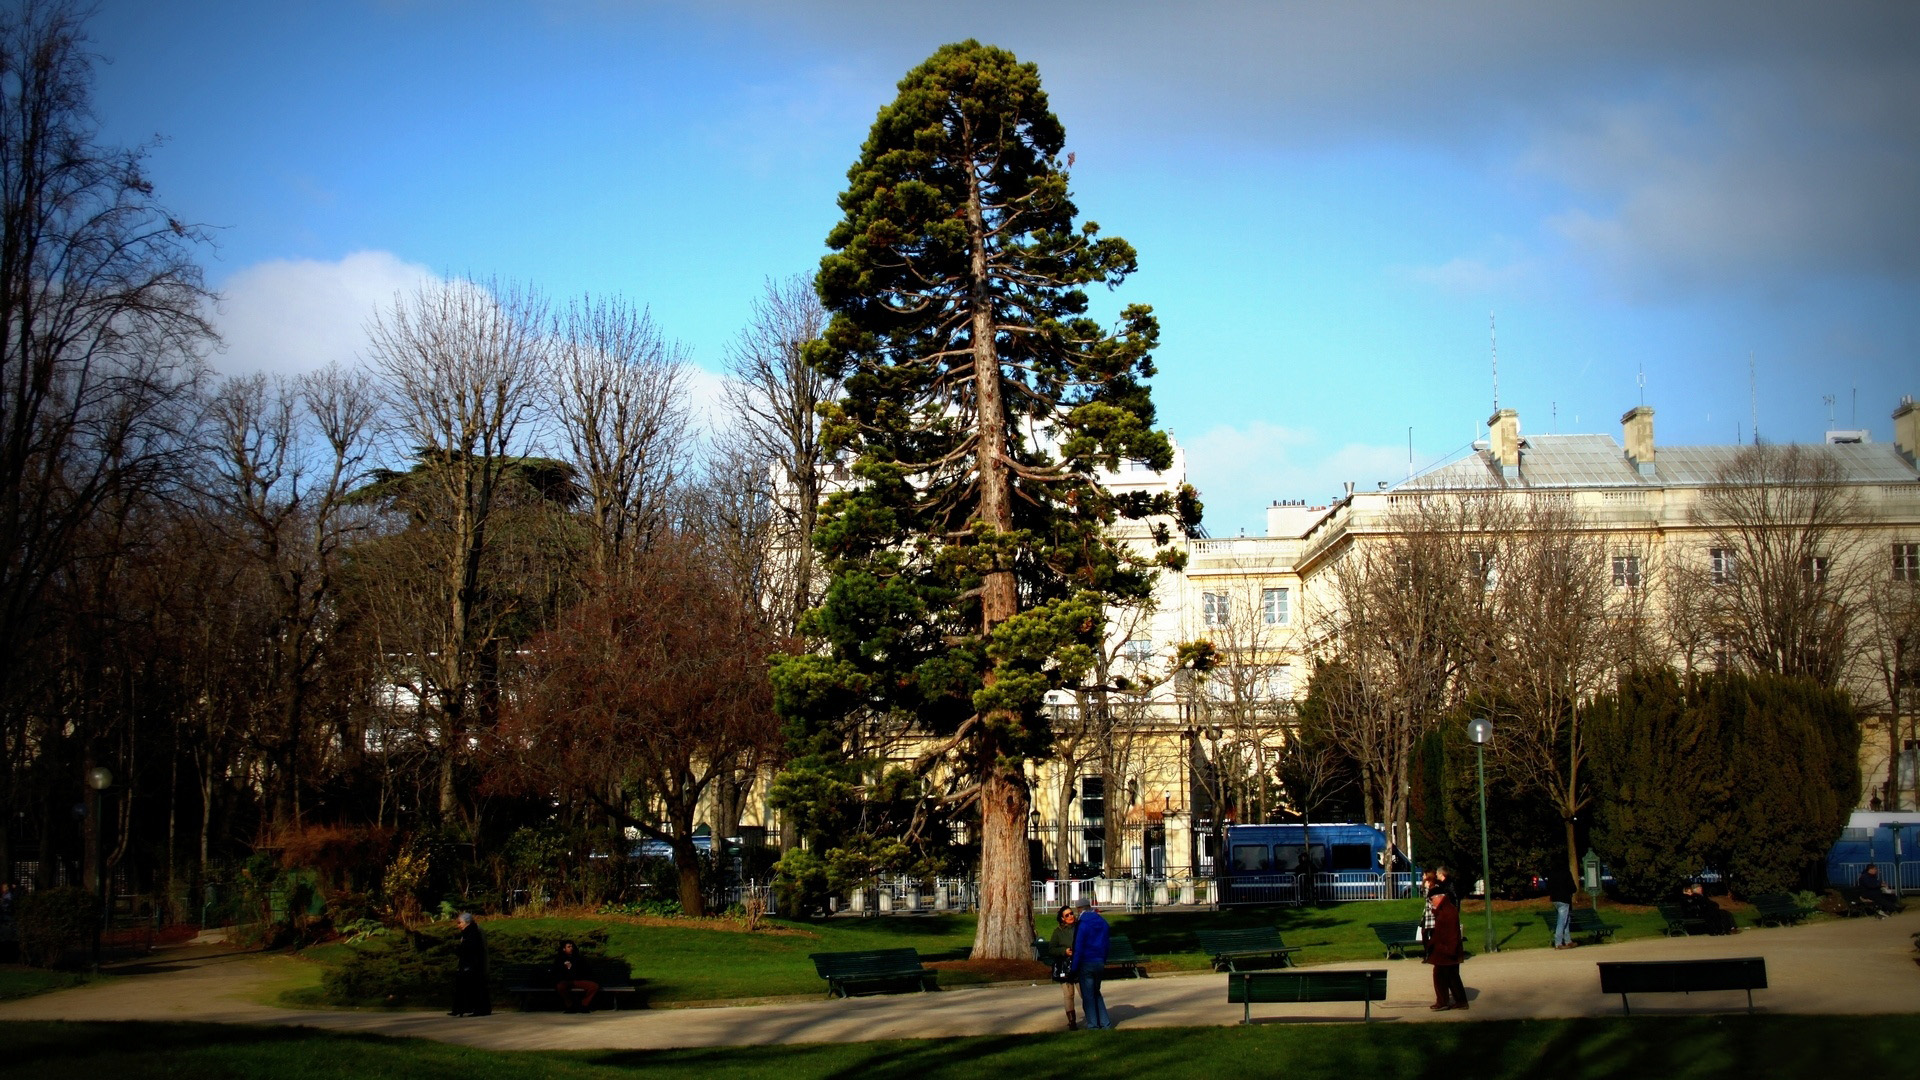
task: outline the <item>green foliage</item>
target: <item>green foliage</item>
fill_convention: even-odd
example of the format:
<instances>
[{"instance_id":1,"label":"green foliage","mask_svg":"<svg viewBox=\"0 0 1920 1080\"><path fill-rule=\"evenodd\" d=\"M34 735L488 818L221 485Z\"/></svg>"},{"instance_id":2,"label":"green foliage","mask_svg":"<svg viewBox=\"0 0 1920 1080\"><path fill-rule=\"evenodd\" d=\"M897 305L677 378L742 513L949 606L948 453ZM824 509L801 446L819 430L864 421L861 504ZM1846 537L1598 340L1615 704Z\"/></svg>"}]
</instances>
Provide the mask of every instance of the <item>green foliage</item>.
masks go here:
<instances>
[{"instance_id":1,"label":"green foliage","mask_svg":"<svg viewBox=\"0 0 1920 1080\"><path fill-rule=\"evenodd\" d=\"M30 964L41 967L56 967L72 952L90 947L101 924L99 899L91 892L73 885L33 891L18 900L15 917L22 957Z\"/></svg>"},{"instance_id":2,"label":"green foliage","mask_svg":"<svg viewBox=\"0 0 1920 1080\"><path fill-rule=\"evenodd\" d=\"M1588 725L1589 755L1598 796L1592 842L1612 874L1617 892L1624 898L1645 902L1669 895L1682 881L1702 871L1724 846L1721 835L1732 790L1720 717L1715 711L1693 706L1672 671L1635 672L1621 679L1617 693L1596 702Z\"/></svg>"},{"instance_id":3,"label":"green foliage","mask_svg":"<svg viewBox=\"0 0 1920 1080\"><path fill-rule=\"evenodd\" d=\"M1669 672L1628 675L1617 694L1598 702L1591 732L1596 783L1601 795L1594 840L1624 896L1645 900L1668 892L1686 878L1710 866L1719 869L1739 894L1794 890L1831 848L1859 795L1860 717L1845 694L1802 679L1770 675L1723 674L1705 677L1687 689Z\"/></svg>"},{"instance_id":4,"label":"green foliage","mask_svg":"<svg viewBox=\"0 0 1920 1080\"><path fill-rule=\"evenodd\" d=\"M1078 219L1061 153L1065 131L1050 109L1036 69L1002 50L971 41L943 47L901 81L897 98L881 110L849 176L816 283L833 319L807 359L844 380L845 396L827 415L826 441L855 455L855 484L830 497L814 538L829 579L823 601L801 624L813 648L774 661L775 699L797 761L774 791L820 856L783 862L783 880L800 895L883 868L940 859L947 832L938 815L898 820L897 804L941 795L844 750L864 722L910 720L931 735L956 737L953 753L922 761L954 768L969 780L992 776L1018 788L1023 763L1052 751L1044 694L1083 682L1112 605L1146 601L1160 557L1115 543L1108 528L1121 518L1152 519L1161 545L1198 522L1193 493L1118 495L1099 486L1094 474L1132 459L1165 469L1172 457L1146 389L1159 329L1148 307L1128 306L1109 330L1088 317L1087 285L1118 286L1136 267L1132 246Z\"/></svg>"},{"instance_id":5,"label":"green foliage","mask_svg":"<svg viewBox=\"0 0 1920 1080\"><path fill-rule=\"evenodd\" d=\"M1426 733L1418 745L1410 804L1410 818L1417 861L1422 867L1450 866L1455 881L1472 882L1481 876L1479 784L1474 746L1466 737L1467 712ZM1488 855L1494 895L1520 895L1535 874L1542 874L1565 857L1564 829L1559 815L1494 768L1487 774Z\"/></svg>"}]
</instances>

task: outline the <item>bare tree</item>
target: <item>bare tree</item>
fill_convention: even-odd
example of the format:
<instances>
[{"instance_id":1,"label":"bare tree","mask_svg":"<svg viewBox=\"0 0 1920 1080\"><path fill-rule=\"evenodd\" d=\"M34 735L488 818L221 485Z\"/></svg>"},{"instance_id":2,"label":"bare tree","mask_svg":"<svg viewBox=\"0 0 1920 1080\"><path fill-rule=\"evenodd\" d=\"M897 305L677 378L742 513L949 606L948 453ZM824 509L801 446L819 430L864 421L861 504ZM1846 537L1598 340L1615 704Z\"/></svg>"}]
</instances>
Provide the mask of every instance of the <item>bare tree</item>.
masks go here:
<instances>
[{"instance_id":1,"label":"bare tree","mask_svg":"<svg viewBox=\"0 0 1920 1080\"><path fill-rule=\"evenodd\" d=\"M1920 583L1875 575L1879 578L1865 584L1858 625L1857 649L1851 650L1860 669L1863 707L1877 713L1886 738L1887 774L1881 788L1884 809L1897 811L1907 804L1908 791L1902 783L1901 766L1909 743L1920 736L1915 719L1920 713Z\"/></svg>"},{"instance_id":2,"label":"bare tree","mask_svg":"<svg viewBox=\"0 0 1920 1080\"><path fill-rule=\"evenodd\" d=\"M494 623L476 617L482 598L481 571L501 491L519 461L524 427L537 402L541 376L548 363L544 303L528 291L457 281L424 286L377 315L369 327L370 348L394 432L413 447L423 465L405 497L419 528L414 537L422 577L416 585L422 628L404 662L437 723L440 754L439 813L449 817L459 809L454 777L486 690L482 669L496 640Z\"/></svg>"},{"instance_id":3,"label":"bare tree","mask_svg":"<svg viewBox=\"0 0 1920 1080\"><path fill-rule=\"evenodd\" d=\"M1211 664L1182 681L1184 704L1188 717L1194 788L1209 801L1214 851L1225 851L1225 830L1230 814L1242 822L1266 822L1277 809L1272 772L1296 724L1292 685L1293 655L1288 647L1297 599L1292 590L1273 582L1237 575L1234 579L1199 580L1201 626L1187 628L1190 636L1211 645Z\"/></svg>"},{"instance_id":4,"label":"bare tree","mask_svg":"<svg viewBox=\"0 0 1920 1080\"><path fill-rule=\"evenodd\" d=\"M361 526L365 514L349 505L349 495L364 479L377 407L371 383L364 374L333 367L292 382L272 382L260 375L230 380L215 396L209 409L214 450L212 495L221 511L219 523L265 576L270 591L271 621L262 641L265 694L279 715L264 737L273 767L269 783L274 821L281 827L299 821L310 700L324 677L322 669L340 610L337 592L346 545Z\"/></svg>"},{"instance_id":5,"label":"bare tree","mask_svg":"<svg viewBox=\"0 0 1920 1080\"><path fill-rule=\"evenodd\" d=\"M1546 799L1564 822L1569 875L1579 878L1576 822L1594 798L1588 771L1587 714L1594 698L1605 691L1634 654L1648 588L1645 581L1614 573L1615 558L1645 567L1645 545L1606 537L1570 507L1535 494L1481 535L1479 579L1491 598L1490 634L1477 673L1480 699L1502 715L1496 760L1522 788Z\"/></svg>"},{"instance_id":6,"label":"bare tree","mask_svg":"<svg viewBox=\"0 0 1920 1080\"><path fill-rule=\"evenodd\" d=\"M742 604L691 535L682 535L663 538L631 578L591 594L535 643L523 692L516 696L504 740L518 755L517 766L526 778L554 787L567 786L596 801L613 819L671 847L679 872L681 905L688 915L704 913L699 863L693 840L694 814L719 771L754 748L772 745L780 735L763 669L772 644L752 604Z\"/></svg>"},{"instance_id":7,"label":"bare tree","mask_svg":"<svg viewBox=\"0 0 1920 1080\"><path fill-rule=\"evenodd\" d=\"M647 311L620 300L577 299L558 315L554 329L557 346L550 375L558 425L569 450L598 540L593 549L595 568L603 578L614 573L665 524L672 490L685 474L690 456L688 441L687 364L683 347L665 339Z\"/></svg>"},{"instance_id":8,"label":"bare tree","mask_svg":"<svg viewBox=\"0 0 1920 1080\"><path fill-rule=\"evenodd\" d=\"M1861 506L1843 481L1837 463L1819 447L1759 444L1744 449L1701 494L1693 516L1709 534L1707 557L1671 570L1734 655L1752 670L1807 677L1829 687L1837 684L1846 664L1846 648L1868 566L1858 553Z\"/></svg>"},{"instance_id":9,"label":"bare tree","mask_svg":"<svg viewBox=\"0 0 1920 1080\"><path fill-rule=\"evenodd\" d=\"M729 377L722 392L735 424L722 436L739 444L728 453L743 466L752 463L769 487L767 504L777 516L778 533L773 542L777 560L772 569L781 632L792 633L803 613L815 603L813 537L832 464L822 443L820 407L839 397L840 380L807 362L806 347L820 336L827 317L809 279L799 276L768 281L747 325L727 353Z\"/></svg>"},{"instance_id":10,"label":"bare tree","mask_svg":"<svg viewBox=\"0 0 1920 1080\"><path fill-rule=\"evenodd\" d=\"M1486 638L1490 598L1484 584L1486 528L1494 495L1433 494L1392 512L1383 536L1357 538L1328 573L1329 589L1313 607L1313 649L1318 663L1311 699L1329 738L1360 767L1366 816L1383 824L1392 844L1405 851L1411 771L1420 738L1466 697L1469 675Z\"/></svg>"},{"instance_id":11,"label":"bare tree","mask_svg":"<svg viewBox=\"0 0 1920 1080\"><path fill-rule=\"evenodd\" d=\"M10 5L0 16L0 811L11 821L25 804L15 802L14 781L29 748L30 699L53 686L53 672L27 664L61 610L49 597L50 583L73 563L80 535L105 501L153 486L183 447L184 409L199 371L195 355L212 334L201 312L207 296L192 253L203 233L173 217L159 204L142 169L144 151L103 145L92 109L93 72L84 26L86 10L57 2ZM48 801L65 803L79 789L77 770ZM0 868L12 858L4 828L0 829Z\"/></svg>"}]
</instances>

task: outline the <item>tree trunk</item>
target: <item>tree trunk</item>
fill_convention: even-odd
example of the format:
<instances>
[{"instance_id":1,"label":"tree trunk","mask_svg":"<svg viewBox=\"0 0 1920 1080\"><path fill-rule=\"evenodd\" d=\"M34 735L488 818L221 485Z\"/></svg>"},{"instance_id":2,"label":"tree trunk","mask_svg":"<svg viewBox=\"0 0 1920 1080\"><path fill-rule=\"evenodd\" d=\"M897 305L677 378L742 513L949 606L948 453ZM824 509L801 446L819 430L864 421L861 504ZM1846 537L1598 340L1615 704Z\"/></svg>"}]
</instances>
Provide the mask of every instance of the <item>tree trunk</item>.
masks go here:
<instances>
[{"instance_id":1,"label":"tree trunk","mask_svg":"<svg viewBox=\"0 0 1920 1080\"><path fill-rule=\"evenodd\" d=\"M678 876L679 898L684 915L697 918L705 915L699 856L688 827L676 822L676 834L672 839L671 846Z\"/></svg>"},{"instance_id":2,"label":"tree trunk","mask_svg":"<svg viewBox=\"0 0 1920 1080\"><path fill-rule=\"evenodd\" d=\"M989 756L981 791L981 857L979 913L975 942L971 955L972 959L1031 959L1034 933L1026 823L1031 801L1025 779L1019 768L1005 768Z\"/></svg>"}]
</instances>

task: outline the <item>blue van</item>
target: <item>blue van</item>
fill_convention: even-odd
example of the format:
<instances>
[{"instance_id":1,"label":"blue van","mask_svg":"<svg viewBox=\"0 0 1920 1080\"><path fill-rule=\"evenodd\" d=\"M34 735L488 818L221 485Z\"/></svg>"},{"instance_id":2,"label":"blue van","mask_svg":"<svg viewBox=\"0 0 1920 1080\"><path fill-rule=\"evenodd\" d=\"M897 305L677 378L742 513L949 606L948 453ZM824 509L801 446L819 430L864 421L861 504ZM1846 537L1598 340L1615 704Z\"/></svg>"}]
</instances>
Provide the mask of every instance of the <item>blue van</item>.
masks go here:
<instances>
[{"instance_id":1,"label":"blue van","mask_svg":"<svg viewBox=\"0 0 1920 1080\"><path fill-rule=\"evenodd\" d=\"M1378 895L1382 857L1388 846L1384 832L1367 824L1330 823L1308 827L1297 824L1233 825L1227 828L1225 860L1219 871L1225 885L1223 899L1227 903L1299 903L1316 896L1323 900L1373 898ZM1309 872L1333 877L1319 879L1322 887L1315 893L1301 876Z\"/></svg>"}]
</instances>

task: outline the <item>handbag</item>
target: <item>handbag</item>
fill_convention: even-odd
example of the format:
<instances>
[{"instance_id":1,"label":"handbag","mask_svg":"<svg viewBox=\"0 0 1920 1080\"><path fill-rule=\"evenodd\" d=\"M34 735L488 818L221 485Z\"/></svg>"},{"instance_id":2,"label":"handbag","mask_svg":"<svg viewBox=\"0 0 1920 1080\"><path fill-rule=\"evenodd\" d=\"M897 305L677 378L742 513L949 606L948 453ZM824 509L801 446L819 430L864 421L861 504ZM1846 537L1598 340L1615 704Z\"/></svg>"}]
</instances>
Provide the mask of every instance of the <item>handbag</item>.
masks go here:
<instances>
[{"instance_id":1,"label":"handbag","mask_svg":"<svg viewBox=\"0 0 1920 1080\"><path fill-rule=\"evenodd\" d=\"M1073 981L1072 972L1072 961L1070 956L1059 956L1053 958L1051 962L1050 977L1051 981L1057 983L1067 983Z\"/></svg>"}]
</instances>

